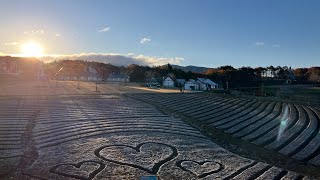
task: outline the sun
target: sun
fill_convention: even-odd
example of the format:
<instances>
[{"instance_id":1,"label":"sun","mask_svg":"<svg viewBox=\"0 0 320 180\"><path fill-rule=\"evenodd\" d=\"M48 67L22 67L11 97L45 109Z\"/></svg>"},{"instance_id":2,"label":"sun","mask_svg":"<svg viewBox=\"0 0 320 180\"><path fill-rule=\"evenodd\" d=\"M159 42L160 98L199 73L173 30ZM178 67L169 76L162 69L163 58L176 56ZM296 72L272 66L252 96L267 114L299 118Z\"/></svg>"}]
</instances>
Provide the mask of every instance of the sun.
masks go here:
<instances>
[{"instance_id":1,"label":"sun","mask_svg":"<svg viewBox=\"0 0 320 180\"><path fill-rule=\"evenodd\" d=\"M29 42L22 44L21 49L21 51L23 56L32 57L39 57L43 55L43 50L42 46L38 43L34 42Z\"/></svg>"}]
</instances>

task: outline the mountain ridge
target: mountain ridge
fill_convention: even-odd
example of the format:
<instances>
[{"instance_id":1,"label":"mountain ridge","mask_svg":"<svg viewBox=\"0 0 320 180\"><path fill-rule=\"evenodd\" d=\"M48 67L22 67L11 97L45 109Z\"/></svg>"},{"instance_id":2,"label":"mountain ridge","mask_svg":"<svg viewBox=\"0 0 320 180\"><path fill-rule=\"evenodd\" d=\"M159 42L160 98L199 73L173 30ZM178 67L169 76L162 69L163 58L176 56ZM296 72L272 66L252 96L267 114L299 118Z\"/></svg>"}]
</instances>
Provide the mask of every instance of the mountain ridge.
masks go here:
<instances>
[{"instance_id":1,"label":"mountain ridge","mask_svg":"<svg viewBox=\"0 0 320 180\"><path fill-rule=\"evenodd\" d=\"M185 66L176 65L172 65L172 67L176 69L180 69L186 72L190 72L189 71L196 73L202 73L208 70L209 69L211 68L205 67L195 66L191 65Z\"/></svg>"}]
</instances>

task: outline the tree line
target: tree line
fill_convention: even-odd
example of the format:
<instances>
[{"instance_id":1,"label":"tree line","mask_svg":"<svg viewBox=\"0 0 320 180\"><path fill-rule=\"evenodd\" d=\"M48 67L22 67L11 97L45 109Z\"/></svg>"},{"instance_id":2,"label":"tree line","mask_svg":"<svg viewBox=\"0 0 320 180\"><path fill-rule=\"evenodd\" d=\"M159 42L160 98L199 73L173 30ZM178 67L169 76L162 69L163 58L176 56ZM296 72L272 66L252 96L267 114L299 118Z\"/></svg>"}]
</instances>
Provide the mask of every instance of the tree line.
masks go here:
<instances>
[{"instance_id":1,"label":"tree line","mask_svg":"<svg viewBox=\"0 0 320 180\"><path fill-rule=\"evenodd\" d=\"M56 61L45 64L47 74L53 76L61 67L65 67L63 73L75 75L81 72L85 67L90 66L96 69L102 78L107 78L111 73L116 74L124 74L129 76L131 82L138 82L142 83L146 82L152 78L154 78L160 81L169 74L173 75L175 78L188 80L189 79L195 79L199 77L208 78L225 87L228 81L230 88L233 88L259 86L262 82L278 83L282 83L289 78L294 83L319 83L320 79L320 67L300 68L293 69L290 67L285 66L283 67L279 66L259 67L254 68L248 67L235 68L229 65L223 66L216 68L210 68L204 72L200 73L191 72L191 71L186 72L180 69L173 68L172 65L168 64L160 66L153 66L153 67L134 64L126 66L116 66L100 62L96 62L79 60L64 60L62 61Z\"/></svg>"}]
</instances>

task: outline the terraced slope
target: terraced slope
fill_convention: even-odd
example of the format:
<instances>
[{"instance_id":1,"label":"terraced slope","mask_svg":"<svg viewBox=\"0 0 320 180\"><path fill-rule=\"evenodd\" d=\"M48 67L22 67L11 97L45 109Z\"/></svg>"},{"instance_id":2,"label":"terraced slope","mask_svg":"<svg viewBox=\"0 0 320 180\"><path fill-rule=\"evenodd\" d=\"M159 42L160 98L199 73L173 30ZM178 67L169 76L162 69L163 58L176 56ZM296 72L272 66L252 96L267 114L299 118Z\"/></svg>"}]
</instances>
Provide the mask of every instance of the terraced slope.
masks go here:
<instances>
[{"instance_id":1,"label":"terraced slope","mask_svg":"<svg viewBox=\"0 0 320 180\"><path fill-rule=\"evenodd\" d=\"M28 159L30 164L25 165L21 159L10 176L0 176L5 178L24 179L137 179L145 175L156 175L163 179L286 179L310 179L310 177L265 163L245 158L230 152L214 143L194 128L186 124L179 119L163 114L152 106L135 100L120 97L108 96L96 98L56 98L12 101L12 106L23 107L19 112L27 112L25 121L20 115L17 121L22 124L22 130L8 128L7 132L17 137L17 144L28 144L33 147L27 148L17 146L16 148L21 151L18 155L22 159ZM238 100L221 100L221 103L230 103L233 108L238 104ZM18 137L28 136L26 143L18 140ZM9 108L9 104L3 101L3 108ZM257 108L267 106L264 102L259 104ZM10 146L3 146L4 150L10 151ZM11 110L8 117L12 117L15 113ZM256 103L252 103L249 107L254 108ZM5 124L5 120L1 118L1 123ZM6 165L9 161L1 161ZM7 158L2 155L1 160ZM5 139L0 142L5 144ZM23 169L18 168L24 165Z\"/></svg>"},{"instance_id":2,"label":"terraced slope","mask_svg":"<svg viewBox=\"0 0 320 180\"><path fill-rule=\"evenodd\" d=\"M250 100L227 98L212 96L208 96L204 94L139 94L129 96L136 99L151 103L156 104L171 110L193 118L197 121L209 127L220 129L236 138L248 141L252 143L280 153L291 158L316 166L320 166L320 113L319 108L289 103Z\"/></svg>"},{"instance_id":3,"label":"terraced slope","mask_svg":"<svg viewBox=\"0 0 320 180\"><path fill-rule=\"evenodd\" d=\"M37 115L38 111L37 107L33 106L35 102L31 100L27 101L15 100L1 100L0 103L0 174L6 174L15 169L17 165L21 160L21 158L25 152L29 147L28 142L27 134L28 128L32 127L32 122Z\"/></svg>"}]
</instances>

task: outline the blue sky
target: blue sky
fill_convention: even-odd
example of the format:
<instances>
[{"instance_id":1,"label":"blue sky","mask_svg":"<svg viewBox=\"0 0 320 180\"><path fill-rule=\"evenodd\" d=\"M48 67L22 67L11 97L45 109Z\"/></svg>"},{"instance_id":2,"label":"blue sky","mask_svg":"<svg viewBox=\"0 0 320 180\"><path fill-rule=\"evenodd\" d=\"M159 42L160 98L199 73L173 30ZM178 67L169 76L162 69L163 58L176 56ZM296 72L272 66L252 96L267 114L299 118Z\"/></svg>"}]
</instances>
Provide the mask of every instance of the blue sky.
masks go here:
<instances>
[{"instance_id":1,"label":"blue sky","mask_svg":"<svg viewBox=\"0 0 320 180\"><path fill-rule=\"evenodd\" d=\"M231 65L236 67L249 66L255 67L272 65L277 66L307 67L320 65L320 1L314 0L305 1L289 0L244 0L240 1L232 0L160 0L116 0L112 1L102 0L9 0L0 2L0 54L19 54L21 44L30 41L35 41L43 46L44 53L48 55L92 54L109 55L115 54L127 57L142 58L149 62L157 61L156 65L168 62L184 65L193 65L213 67L224 65Z\"/></svg>"}]
</instances>

